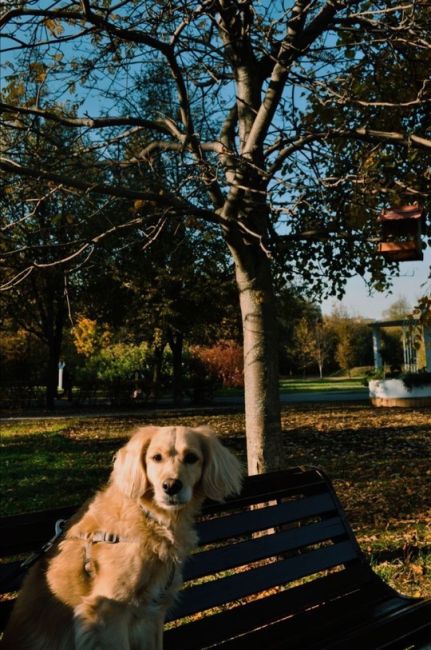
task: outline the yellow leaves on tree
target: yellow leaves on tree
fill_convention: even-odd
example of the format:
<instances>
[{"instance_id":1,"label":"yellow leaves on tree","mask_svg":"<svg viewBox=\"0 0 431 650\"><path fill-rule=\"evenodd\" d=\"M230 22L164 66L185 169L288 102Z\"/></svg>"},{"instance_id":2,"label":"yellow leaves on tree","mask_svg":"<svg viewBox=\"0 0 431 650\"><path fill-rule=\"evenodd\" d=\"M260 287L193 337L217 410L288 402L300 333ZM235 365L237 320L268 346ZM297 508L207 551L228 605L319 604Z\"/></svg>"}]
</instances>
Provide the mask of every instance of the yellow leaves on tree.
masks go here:
<instances>
[{"instance_id":1,"label":"yellow leaves on tree","mask_svg":"<svg viewBox=\"0 0 431 650\"><path fill-rule=\"evenodd\" d=\"M43 83L45 80L48 72L45 64L40 62L34 62L29 64L29 68L35 80L39 83Z\"/></svg>"},{"instance_id":2,"label":"yellow leaves on tree","mask_svg":"<svg viewBox=\"0 0 431 650\"><path fill-rule=\"evenodd\" d=\"M24 329L19 329L15 332L7 331L3 331L0 341L0 356L4 362L9 362L24 354L27 348L30 335Z\"/></svg>"},{"instance_id":3,"label":"yellow leaves on tree","mask_svg":"<svg viewBox=\"0 0 431 650\"><path fill-rule=\"evenodd\" d=\"M54 36L57 37L61 36L64 32L64 28L60 21L56 20L53 18L46 18L44 21L45 26L50 33Z\"/></svg>"},{"instance_id":4,"label":"yellow leaves on tree","mask_svg":"<svg viewBox=\"0 0 431 650\"><path fill-rule=\"evenodd\" d=\"M81 315L79 316L75 325L72 329L73 342L78 353L85 357L89 357L110 343L111 339L111 334L107 326L96 321Z\"/></svg>"}]
</instances>

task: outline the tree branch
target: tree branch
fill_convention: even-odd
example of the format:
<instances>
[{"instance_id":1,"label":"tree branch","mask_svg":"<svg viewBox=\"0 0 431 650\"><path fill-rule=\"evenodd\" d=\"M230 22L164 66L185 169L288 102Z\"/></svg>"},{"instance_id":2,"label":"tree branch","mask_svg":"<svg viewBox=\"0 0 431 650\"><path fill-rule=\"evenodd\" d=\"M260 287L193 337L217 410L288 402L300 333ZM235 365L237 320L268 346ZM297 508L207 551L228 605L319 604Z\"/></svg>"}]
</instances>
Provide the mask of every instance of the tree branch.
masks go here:
<instances>
[{"instance_id":1,"label":"tree branch","mask_svg":"<svg viewBox=\"0 0 431 650\"><path fill-rule=\"evenodd\" d=\"M422 137L415 134L406 134L399 132L393 132L376 130L365 127L359 127L359 128L347 130L338 129L306 134L291 143L281 150L276 160L267 172L267 177L272 178L276 172L280 169L283 163L288 157L308 144L321 141L337 139L351 139L369 142L379 142L396 145L407 148L412 147L429 151L431 148L431 139Z\"/></svg>"},{"instance_id":2,"label":"tree branch","mask_svg":"<svg viewBox=\"0 0 431 650\"><path fill-rule=\"evenodd\" d=\"M103 29L108 33L124 41L146 45L165 54L169 52L169 45L141 30L118 27L91 10L89 13L62 9L30 9L22 7L6 11L0 18L0 27L9 22L14 18L22 17L49 18L53 20L58 19L62 19L68 21L86 21L95 27Z\"/></svg>"},{"instance_id":3,"label":"tree branch","mask_svg":"<svg viewBox=\"0 0 431 650\"><path fill-rule=\"evenodd\" d=\"M30 107L16 106L4 103L0 103L0 113L4 113L15 114L40 116L49 121L52 121L67 126L80 128L84 127L92 129L105 128L120 126L136 126L152 130L171 135L173 130L170 119L150 120L139 118L120 116L116 117L96 118L86 117L74 118L48 110L35 107Z\"/></svg>"},{"instance_id":4,"label":"tree branch","mask_svg":"<svg viewBox=\"0 0 431 650\"><path fill-rule=\"evenodd\" d=\"M167 210L173 210L177 214L193 216L209 222L219 224L220 220L216 213L196 206L167 192L154 193L138 191L120 186L112 186L99 183L94 183L84 180L61 175L48 171L21 165L6 158L0 158L0 168L9 173L50 181L88 193L142 201L148 204Z\"/></svg>"},{"instance_id":5,"label":"tree branch","mask_svg":"<svg viewBox=\"0 0 431 650\"><path fill-rule=\"evenodd\" d=\"M271 125L285 86L288 74L288 66L301 54L327 29L336 13L344 4L334 1L328 1L306 30L303 30L304 20L303 13L307 10L302 0L297 0L293 9L295 20L289 21L286 36L281 44L277 59L272 71L270 83L264 99L257 113L244 150L244 155L249 154L262 145Z\"/></svg>"}]
</instances>

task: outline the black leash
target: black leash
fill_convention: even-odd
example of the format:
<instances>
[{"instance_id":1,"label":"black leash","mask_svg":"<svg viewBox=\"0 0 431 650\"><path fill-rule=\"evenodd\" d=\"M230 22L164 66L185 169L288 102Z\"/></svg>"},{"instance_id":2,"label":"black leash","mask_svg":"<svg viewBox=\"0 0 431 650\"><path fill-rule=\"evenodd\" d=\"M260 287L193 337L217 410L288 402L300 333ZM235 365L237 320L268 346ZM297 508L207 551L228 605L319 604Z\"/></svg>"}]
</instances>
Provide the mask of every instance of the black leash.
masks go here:
<instances>
[{"instance_id":1,"label":"black leash","mask_svg":"<svg viewBox=\"0 0 431 650\"><path fill-rule=\"evenodd\" d=\"M66 520L60 519L55 522L55 533L53 537L42 546L39 550L32 553L24 560L20 564L11 566L9 571L5 571L0 581L2 585L9 585L9 589L12 590L19 588L21 582L20 577L27 573L28 569L37 562L37 560L50 550L64 532Z\"/></svg>"},{"instance_id":2,"label":"black leash","mask_svg":"<svg viewBox=\"0 0 431 650\"><path fill-rule=\"evenodd\" d=\"M34 552L19 564L6 567L0 580L0 584L6 587L3 592L10 591L14 591L20 588L22 582L21 577L25 575L31 566L33 566L42 556L48 552L63 534L67 520L63 519L58 519L55 524L55 533L53 537L42 546L39 550ZM72 540L82 540L86 542L85 549L84 569L89 575L93 575L92 544L103 542L111 544L116 544L122 542L134 543L135 540L115 534L97 531L94 533L83 534L71 537ZM171 569L164 591L166 592L172 585L176 571L175 563ZM160 522L148 511L142 508L143 512L148 519L166 528L164 524Z\"/></svg>"}]
</instances>

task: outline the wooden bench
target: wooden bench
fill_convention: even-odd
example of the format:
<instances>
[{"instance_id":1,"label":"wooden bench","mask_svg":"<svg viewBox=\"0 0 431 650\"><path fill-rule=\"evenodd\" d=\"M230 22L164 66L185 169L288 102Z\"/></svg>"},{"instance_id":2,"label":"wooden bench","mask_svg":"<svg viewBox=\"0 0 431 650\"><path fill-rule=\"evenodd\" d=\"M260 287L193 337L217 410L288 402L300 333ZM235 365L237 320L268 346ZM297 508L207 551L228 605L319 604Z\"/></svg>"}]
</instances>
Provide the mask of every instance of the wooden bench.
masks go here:
<instances>
[{"instance_id":1,"label":"wooden bench","mask_svg":"<svg viewBox=\"0 0 431 650\"><path fill-rule=\"evenodd\" d=\"M170 617L165 630L165 650L189 650L213 647L226 649L275 648L286 650L406 650L431 648L431 601L403 597L383 582L372 570L361 551L330 481L319 469L295 468L290 470L248 478L241 496L221 505L208 502L197 525L201 546L185 567L185 585L177 607ZM3 556L34 548L51 536L56 518L69 516L74 509L67 508L43 513L5 518L0 521L0 547ZM0 602L1 623L5 623L12 601ZM15 567L11 563L2 565L0 579ZM16 582L5 589L17 586Z\"/></svg>"}]
</instances>

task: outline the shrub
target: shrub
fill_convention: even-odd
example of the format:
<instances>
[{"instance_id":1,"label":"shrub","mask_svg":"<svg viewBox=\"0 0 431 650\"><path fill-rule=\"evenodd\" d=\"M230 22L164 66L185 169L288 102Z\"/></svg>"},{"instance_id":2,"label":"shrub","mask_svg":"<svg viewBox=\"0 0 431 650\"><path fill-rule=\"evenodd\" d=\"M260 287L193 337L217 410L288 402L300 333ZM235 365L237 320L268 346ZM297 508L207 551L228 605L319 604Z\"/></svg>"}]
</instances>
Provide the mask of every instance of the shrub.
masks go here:
<instances>
[{"instance_id":1,"label":"shrub","mask_svg":"<svg viewBox=\"0 0 431 650\"><path fill-rule=\"evenodd\" d=\"M244 383L243 372L243 354L242 347L233 341L222 341L210 347L196 346L191 349L193 356L200 361L207 374L216 377L219 383L226 388L239 387L243 387Z\"/></svg>"},{"instance_id":2,"label":"shrub","mask_svg":"<svg viewBox=\"0 0 431 650\"><path fill-rule=\"evenodd\" d=\"M7 330L2 330L0 334L0 364L1 372L0 383L4 386L34 386L43 384L44 378L44 372L47 361L47 350L44 345L41 345L38 339L21 329L17 331Z\"/></svg>"},{"instance_id":3,"label":"shrub","mask_svg":"<svg viewBox=\"0 0 431 650\"><path fill-rule=\"evenodd\" d=\"M361 378L374 372L374 367L372 366L355 366L355 367L351 369L350 374L352 378Z\"/></svg>"},{"instance_id":4,"label":"shrub","mask_svg":"<svg viewBox=\"0 0 431 650\"><path fill-rule=\"evenodd\" d=\"M215 374L210 366L203 361L196 353L194 349L186 352L183 357L184 363L184 387L191 398L193 404L204 404L212 401L215 390L221 386L221 382Z\"/></svg>"},{"instance_id":5,"label":"shrub","mask_svg":"<svg viewBox=\"0 0 431 650\"><path fill-rule=\"evenodd\" d=\"M88 389L96 387L107 390L112 398L125 391L131 396L135 388L142 387L151 375L152 361L152 354L146 342L136 345L119 343L108 346L87 358L82 366L76 369L76 382L81 388Z\"/></svg>"},{"instance_id":6,"label":"shrub","mask_svg":"<svg viewBox=\"0 0 431 650\"><path fill-rule=\"evenodd\" d=\"M369 380L398 379L403 382L407 389L411 390L413 388L431 384L431 373L424 369L422 369L416 372L404 372L398 371L386 372L382 369L374 371L373 373L367 373L367 384Z\"/></svg>"},{"instance_id":7,"label":"shrub","mask_svg":"<svg viewBox=\"0 0 431 650\"><path fill-rule=\"evenodd\" d=\"M77 317L77 322L71 330L74 345L77 353L85 357L90 357L95 354L110 343L111 336L107 326L103 324L101 325L96 321L81 315Z\"/></svg>"}]
</instances>

